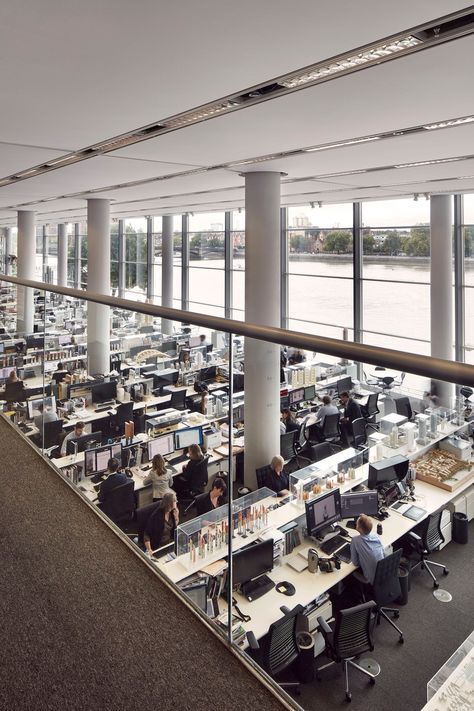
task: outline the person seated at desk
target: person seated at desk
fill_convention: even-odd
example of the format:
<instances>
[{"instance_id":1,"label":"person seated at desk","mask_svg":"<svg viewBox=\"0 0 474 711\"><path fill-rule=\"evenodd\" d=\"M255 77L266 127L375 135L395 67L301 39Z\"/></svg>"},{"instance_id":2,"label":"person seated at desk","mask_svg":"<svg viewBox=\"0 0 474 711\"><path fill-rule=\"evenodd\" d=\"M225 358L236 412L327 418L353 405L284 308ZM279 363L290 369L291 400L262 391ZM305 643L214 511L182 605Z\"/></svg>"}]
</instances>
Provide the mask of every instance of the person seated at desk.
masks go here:
<instances>
[{"instance_id":1,"label":"person seated at desk","mask_svg":"<svg viewBox=\"0 0 474 711\"><path fill-rule=\"evenodd\" d=\"M322 397L322 403L323 403L316 413L315 425L315 433L319 441L324 441L323 430L325 417L328 415L338 414L339 412L337 406L332 403L330 396L326 395Z\"/></svg>"},{"instance_id":2,"label":"person seated at desk","mask_svg":"<svg viewBox=\"0 0 474 711\"><path fill-rule=\"evenodd\" d=\"M189 349L181 349L179 354L178 361L179 366L183 368L190 368L192 363L191 362L191 358Z\"/></svg>"},{"instance_id":3,"label":"person seated at desk","mask_svg":"<svg viewBox=\"0 0 474 711\"><path fill-rule=\"evenodd\" d=\"M288 365L292 365L299 364L306 361L306 357L304 353L301 349L291 348L288 353Z\"/></svg>"},{"instance_id":4,"label":"person seated at desk","mask_svg":"<svg viewBox=\"0 0 474 711\"><path fill-rule=\"evenodd\" d=\"M72 379L68 371L66 370L61 362L58 362L56 371L52 373L51 377L57 385L62 382L70 383Z\"/></svg>"},{"instance_id":5,"label":"person seated at desk","mask_svg":"<svg viewBox=\"0 0 474 711\"><path fill-rule=\"evenodd\" d=\"M372 584L374 580L377 562L385 557L384 548L382 543L379 537L376 533L372 533L373 522L367 515L361 514L358 518L356 524L356 530L360 535L352 538L350 546L351 552L351 562L356 566L361 568L362 572L356 570L353 575L360 582L364 584Z\"/></svg>"},{"instance_id":6,"label":"person seated at desk","mask_svg":"<svg viewBox=\"0 0 474 711\"><path fill-rule=\"evenodd\" d=\"M205 334L202 334L199 336L200 340L200 347L204 346L206 347L210 345L208 342Z\"/></svg>"},{"instance_id":7,"label":"person seated at desk","mask_svg":"<svg viewBox=\"0 0 474 711\"><path fill-rule=\"evenodd\" d=\"M35 426L38 430L42 430L44 423L57 421L58 419L57 414L49 407L44 407L43 403L40 403L37 408L39 414L35 416L33 421Z\"/></svg>"},{"instance_id":8,"label":"person seated at desk","mask_svg":"<svg viewBox=\"0 0 474 711\"><path fill-rule=\"evenodd\" d=\"M67 452L67 444L69 440L74 439L80 437L84 434L85 423L81 421L77 421L74 426L74 429L66 435L62 442L61 448L60 452L61 456L66 456Z\"/></svg>"},{"instance_id":9,"label":"person seated at desk","mask_svg":"<svg viewBox=\"0 0 474 711\"><path fill-rule=\"evenodd\" d=\"M145 478L142 483L145 485L152 484L153 501L157 501L162 499L165 493L170 491L173 483L173 475L171 471L166 468L166 462L161 454L156 454L152 460L152 467L149 474Z\"/></svg>"},{"instance_id":10,"label":"person seated at desk","mask_svg":"<svg viewBox=\"0 0 474 711\"><path fill-rule=\"evenodd\" d=\"M289 492L289 476L284 470L284 459L280 455L276 455L272 459L270 466L271 468L266 477L265 485L276 493L282 496Z\"/></svg>"},{"instance_id":11,"label":"person seated at desk","mask_svg":"<svg viewBox=\"0 0 474 711\"><path fill-rule=\"evenodd\" d=\"M287 408L283 408L281 412L281 424L280 428L281 434L287 433L293 431L297 431L299 427L294 413Z\"/></svg>"},{"instance_id":12,"label":"person seated at desk","mask_svg":"<svg viewBox=\"0 0 474 711\"><path fill-rule=\"evenodd\" d=\"M352 435L352 426L351 424L354 420L362 417L361 410L359 404L352 399L347 391L341 393L340 400L344 407L344 411L343 416L340 421L340 424L342 437L346 444L346 446L349 446L350 438Z\"/></svg>"},{"instance_id":13,"label":"person seated at desk","mask_svg":"<svg viewBox=\"0 0 474 711\"><path fill-rule=\"evenodd\" d=\"M217 476L213 482L211 490L196 497L195 502L195 507L197 516L207 513L218 507L227 503L227 486L223 478Z\"/></svg>"},{"instance_id":14,"label":"person seated at desk","mask_svg":"<svg viewBox=\"0 0 474 711\"><path fill-rule=\"evenodd\" d=\"M166 492L163 497L160 503L150 516L146 524L143 535L145 548L146 552L151 555L153 551L174 541L174 535L179 519L179 513L177 505L177 498L175 492Z\"/></svg>"},{"instance_id":15,"label":"person seated at desk","mask_svg":"<svg viewBox=\"0 0 474 711\"><path fill-rule=\"evenodd\" d=\"M119 471L120 463L118 459L113 457L108 460L107 469L104 476L106 477L102 482L99 489L97 498L100 503L104 503L107 498L108 493L115 488L128 482L129 478L125 472Z\"/></svg>"},{"instance_id":16,"label":"person seated at desk","mask_svg":"<svg viewBox=\"0 0 474 711\"><path fill-rule=\"evenodd\" d=\"M205 457L199 445L197 444L190 445L188 450L189 460L182 468L182 473L174 477L173 484L173 489L177 492L178 496L186 491L192 478L192 472L193 468L201 464Z\"/></svg>"},{"instance_id":17,"label":"person seated at desk","mask_svg":"<svg viewBox=\"0 0 474 711\"><path fill-rule=\"evenodd\" d=\"M23 402L26 400L27 392L23 382L19 379L15 370L12 370L7 379L5 386L4 394L2 395L2 399L5 399L8 403L13 402Z\"/></svg>"}]
</instances>

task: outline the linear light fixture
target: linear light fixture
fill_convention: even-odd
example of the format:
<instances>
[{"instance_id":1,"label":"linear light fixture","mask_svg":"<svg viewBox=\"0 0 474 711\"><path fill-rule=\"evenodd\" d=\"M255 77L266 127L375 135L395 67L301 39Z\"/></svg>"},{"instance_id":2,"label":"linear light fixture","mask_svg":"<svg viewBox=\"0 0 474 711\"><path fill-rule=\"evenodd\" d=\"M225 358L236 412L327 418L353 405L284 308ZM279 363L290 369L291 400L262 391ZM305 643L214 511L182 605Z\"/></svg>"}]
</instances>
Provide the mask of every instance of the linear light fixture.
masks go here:
<instances>
[{"instance_id":1,"label":"linear light fixture","mask_svg":"<svg viewBox=\"0 0 474 711\"><path fill-rule=\"evenodd\" d=\"M368 137L358 138L340 142L326 144L321 146L317 146L310 148L306 148L302 150L305 152L311 152L322 151L330 149L342 147L370 142L380 140L381 136L370 136Z\"/></svg>"},{"instance_id":2,"label":"linear light fixture","mask_svg":"<svg viewBox=\"0 0 474 711\"><path fill-rule=\"evenodd\" d=\"M411 35L402 38L389 43L380 45L363 52L349 56L337 61L326 64L319 63L307 68L302 72L295 73L287 78L278 81L280 84L288 88L294 88L303 86L328 76L338 74L350 69L354 69L366 64L374 63L383 58L405 50L413 48L422 43L423 41Z\"/></svg>"},{"instance_id":3,"label":"linear light fixture","mask_svg":"<svg viewBox=\"0 0 474 711\"><path fill-rule=\"evenodd\" d=\"M449 158L423 161L401 164L393 165L394 168L408 168L421 166L432 165L454 162L465 159L465 157L453 157Z\"/></svg>"},{"instance_id":4,"label":"linear light fixture","mask_svg":"<svg viewBox=\"0 0 474 711\"><path fill-rule=\"evenodd\" d=\"M467 124L473 122L474 122L474 116L469 116L431 124L423 126L424 129L429 130L433 130L461 125Z\"/></svg>"}]
</instances>

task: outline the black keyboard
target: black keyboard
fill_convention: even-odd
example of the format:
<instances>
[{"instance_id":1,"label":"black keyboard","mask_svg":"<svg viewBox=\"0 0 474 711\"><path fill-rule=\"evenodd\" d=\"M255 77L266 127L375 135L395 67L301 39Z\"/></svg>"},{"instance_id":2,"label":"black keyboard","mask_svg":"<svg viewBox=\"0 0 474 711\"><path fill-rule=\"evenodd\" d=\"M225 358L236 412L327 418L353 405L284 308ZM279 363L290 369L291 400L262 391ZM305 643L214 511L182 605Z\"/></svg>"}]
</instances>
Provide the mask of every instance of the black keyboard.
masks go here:
<instances>
[{"instance_id":1,"label":"black keyboard","mask_svg":"<svg viewBox=\"0 0 474 711\"><path fill-rule=\"evenodd\" d=\"M275 583L266 575L263 575L253 581L251 581L242 585L242 592L248 601L256 600L268 592L275 587Z\"/></svg>"},{"instance_id":2,"label":"black keyboard","mask_svg":"<svg viewBox=\"0 0 474 711\"><path fill-rule=\"evenodd\" d=\"M168 459L168 461L172 464L179 463L187 460L187 454L182 454L180 456Z\"/></svg>"},{"instance_id":3,"label":"black keyboard","mask_svg":"<svg viewBox=\"0 0 474 711\"><path fill-rule=\"evenodd\" d=\"M351 561L350 544L346 543L341 549L337 551L336 556L340 560L345 563L349 563Z\"/></svg>"},{"instance_id":4,"label":"black keyboard","mask_svg":"<svg viewBox=\"0 0 474 711\"><path fill-rule=\"evenodd\" d=\"M346 543L346 539L339 535L336 535L320 545L321 550L327 555L331 555L339 548Z\"/></svg>"}]
</instances>

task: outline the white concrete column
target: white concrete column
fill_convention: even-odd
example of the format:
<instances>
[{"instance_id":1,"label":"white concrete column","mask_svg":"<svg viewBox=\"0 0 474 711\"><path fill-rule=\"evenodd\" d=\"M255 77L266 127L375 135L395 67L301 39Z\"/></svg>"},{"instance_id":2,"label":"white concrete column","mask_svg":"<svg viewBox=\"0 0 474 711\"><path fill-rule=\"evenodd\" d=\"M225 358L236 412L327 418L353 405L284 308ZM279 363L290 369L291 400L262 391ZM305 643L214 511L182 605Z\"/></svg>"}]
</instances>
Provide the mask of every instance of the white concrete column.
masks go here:
<instances>
[{"instance_id":1,"label":"white concrete column","mask_svg":"<svg viewBox=\"0 0 474 711\"><path fill-rule=\"evenodd\" d=\"M172 308L173 306L173 216L169 215L162 216L162 255L161 278L162 282L161 293L162 293L161 302L162 306ZM162 319L162 333L171 335L173 332L173 320ZM158 274L154 274L159 270L154 266L153 280L158 278Z\"/></svg>"},{"instance_id":2,"label":"white concrete column","mask_svg":"<svg viewBox=\"0 0 474 711\"><path fill-rule=\"evenodd\" d=\"M92 293L110 295L110 204L108 199L87 199L88 237L88 261L87 292ZM106 373L110 372L110 339L109 306L88 302L87 313L87 331L88 369L90 374Z\"/></svg>"},{"instance_id":3,"label":"white concrete column","mask_svg":"<svg viewBox=\"0 0 474 711\"><path fill-rule=\"evenodd\" d=\"M280 327L280 174L272 172L245 173L245 313L246 323ZM245 484L252 488L256 487L255 469L270 463L272 457L280 453L280 401L279 397L280 375L280 345L245 338L245 427L246 431L245 454Z\"/></svg>"},{"instance_id":4,"label":"white concrete column","mask_svg":"<svg viewBox=\"0 0 474 711\"><path fill-rule=\"evenodd\" d=\"M17 272L18 278L23 279L35 280L36 244L35 211L22 211L17 212L18 220L18 249ZM34 313L34 308L33 289L17 286L17 331L28 333L33 333Z\"/></svg>"},{"instance_id":5,"label":"white concrete column","mask_svg":"<svg viewBox=\"0 0 474 711\"><path fill-rule=\"evenodd\" d=\"M58 235L57 258L57 284L60 286L67 286L67 231L65 222L58 224Z\"/></svg>"},{"instance_id":6,"label":"white concrete column","mask_svg":"<svg viewBox=\"0 0 474 711\"><path fill-rule=\"evenodd\" d=\"M451 195L432 195L430 201L431 251L431 288L430 292L431 334L431 356L451 360L454 356L453 344L454 340L453 269L453 242L452 238L453 204ZM440 381L436 381L435 385L440 403L449 406L455 390L451 384Z\"/></svg>"},{"instance_id":7,"label":"white concrete column","mask_svg":"<svg viewBox=\"0 0 474 711\"><path fill-rule=\"evenodd\" d=\"M12 241L11 228L9 227L4 228L5 242L5 263L4 267L6 276L11 274L11 265L9 259L10 254L11 256L12 250Z\"/></svg>"}]
</instances>

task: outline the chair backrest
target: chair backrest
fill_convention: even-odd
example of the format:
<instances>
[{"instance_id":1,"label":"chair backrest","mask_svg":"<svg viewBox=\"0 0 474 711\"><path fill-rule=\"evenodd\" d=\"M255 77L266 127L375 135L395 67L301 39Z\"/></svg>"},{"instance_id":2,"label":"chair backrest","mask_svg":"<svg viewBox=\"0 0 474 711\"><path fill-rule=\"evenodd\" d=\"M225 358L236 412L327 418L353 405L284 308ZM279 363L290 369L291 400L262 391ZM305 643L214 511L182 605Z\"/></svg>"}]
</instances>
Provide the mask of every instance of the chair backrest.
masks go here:
<instances>
[{"instance_id":1,"label":"chair backrest","mask_svg":"<svg viewBox=\"0 0 474 711\"><path fill-rule=\"evenodd\" d=\"M391 389L393 385L395 379L394 378L389 376L384 376L386 377L381 378L381 387L384 389Z\"/></svg>"},{"instance_id":2,"label":"chair backrest","mask_svg":"<svg viewBox=\"0 0 474 711\"><path fill-rule=\"evenodd\" d=\"M209 457L204 457L201 461L193 465L191 469L191 475L189 483L189 489L192 491L199 491L203 489L208 483L208 461Z\"/></svg>"},{"instance_id":3,"label":"chair backrest","mask_svg":"<svg viewBox=\"0 0 474 711\"><path fill-rule=\"evenodd\" d=\"M340 417L340 413L325 415L322 431L324 438L339 437L340 435L340 429L339 425Z\"/></svg>"},{"instance_id":4,"label":"chair backrest","mask_svg":"<svg viewBox=\"0 0 474 711\"><path fill-rule=\"evenodd\" d=\"M58 420L50 422L44 422L44 443L43 445L45 449L55 446L59 445L59 441L63 428L63 420ZM40 431L40 438L41 436L41 429Z\"/></svg>"},{"instance_id":5,"label":"chair backrest","mask_svg":"<svg viewBox=\"0 0 474 711\"><path fill-rule=\"evenodd\" d=\"M323 442L312 446L309 452L309 456L312 462L316 462L320 461L332 455L333 451L330 444L327 442Z\"/></svg>"},{"instance_id":6,"label":"chair backrest","mask_svg":"<svg viewBox=\"0 0 474 711\"><path fill-rule=\"evenodd\" d=\"M171 397L169 404L170 407L179 410L184 410L186 407L186 389L174 391L172 392Z\"/></svg>"},{"instance_id":7,"label":"chair backrest","mask_svg":"<svg viewBox=\"0 0 474 711\"><path fill-rule=\"evenodd\" d=\"M445 540L441 530L441 519L443 511L441 510L428 517L421 535L424 547L429 553L437 549Z\"/></svg>"},{"instance_id":8,"label":"chair backrest","mask_svg":"<svg viewBox=\"0 0 474 711\"><path fill-rule=\"evenodd\" d=\"M411 420L413 414L409 398L407 397L401 397L395 399L395 405L396 413L403 416L407 417L408 420Z\"/></svg>"},{"instance_id":9,"label":"chair backrest","mask_svg":"<svg viewBox=\"0 0 474 711\"><path fill-rule=\"evenodd\" d=\"M136 506L137 510L153 503L153 488L152 484L150 484L135 490L135 496Z\"/></svg>"},{"instance_id":10,"label":"chair backrest","mask_svg":"<svg viewBox=\"0 0 474 711\"><path fill-rule=\"evenodd\" d=\"M373 650L373 645L371 633L372 629L371 612L377 606L373 600L351 608L340 610L336 615L332 645L336 654L339 659L344 659L356 656L365 652Z\"/></svg>"},{"instance_id":11,"label":"chair backrest","mask_svg":"<svg viewBox=\"0 0 474 711\"><path fill-rule=\"evenodd\" d=\"M142 547L144 545L143 536L145 528L150 517L153 512L160 506L160 502L158 501L136 509L136 519L139 543Z\"/></svg>"},{"instance_id":12,"label":"chair backrest","mask_svg":"<svg viewBox=\"0 0 474 711\"><path fill-rule=\"evenodd\" d=\"M294 430L280 435L280 454L286 462L296 456L295 445L295 441L297 437L297 432L298 431Z\"/></svg>"},{"instance_id":13,"label":"chair backrest","mask_svg":"<svg viewBox=\"0 0 474 711\"><path fill-rule=\"evenodd\" d=\"M358 447L366 443L367 439L366 426L366 422L364 418L360 417L352 421L353 446Z\"/></svg>"},{"instance_id":14,"label":"chair backrest","mask_svg":"<svg viewBox=\"0 0 474 711\"><path fill-rule=\"evenodd\" d=\"M373 591L373 598L379 607L390 603L399 598L401 594L399 578L399 569L402 552L401 548L390 555L378 561L376 568L374 580L372 587Z\"/></svg>"},{"instance_id":15,"label":"chair backrest","mask_svg":"<svg viewBox=\"0 0 474 711\"><path fill-rule=\"evenodd\" d=\"M268 473L272 470L270 465L266 465L256 469L256 473L257 487L260 488L265 487Z\"/></svg>"},{"instance_id":16,"label":"chair backrest","mask_svg":"<svg viewBox=\"0 0 474 711\"><path fill-rule=\"evenodd\" d=\"M309 414L299 426L297 432L295 443L297 444L300 449L304 448L307 443L306 432L306 422L309 416Z\"/></svg>"},{"instance_id":17,"label":"chair backrest","mask_svg":"<svg viewBox=\"0 0 474 711\"><path fill-rule=\"evenodd\" d=\"M132 519L135 509L134 483L132 479L108 491L107 496L101 506L102 511L115 523L119 523L125 520Z\"/></svg>"},{"instance_id":18,"label":"chair backrest","mask_svg":"<svg viewBox=\"0 0 474 711\"><path fill-rule=\"evenodd\" d=\"M365 407L361 408L363 412L365 417L369 418L379 413L378 405L378 401L379 393L371 393L368 397Z\"/></svg>"},{"instance_id":19,"label":"chair backrest","mask_svg":"<svg viewBox=\"0 0 474 711\"><path fill-rule=\"evenodd\" d=\"M134 403L132 402L121 403L121 404L117 406L116 411L116 418L117 422L124 423L129 421L133 419L133 411Z\"/></svg>"},{"instance_id":20,"label":"chair backrest","mask_svg":"<svg viewBox=\"0 0 474 711\"><path fill-rule=\"evenodd\" d=\"M277 675L286 668L298 657L299 653L296 637L296 632L298 617L303 607L299 605L270 626L269 630L262 643L260 661L263 668L273 677Z\"/></svg>"}]
</instances>

